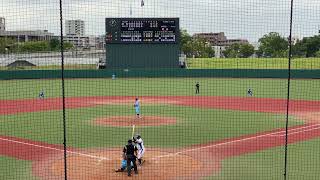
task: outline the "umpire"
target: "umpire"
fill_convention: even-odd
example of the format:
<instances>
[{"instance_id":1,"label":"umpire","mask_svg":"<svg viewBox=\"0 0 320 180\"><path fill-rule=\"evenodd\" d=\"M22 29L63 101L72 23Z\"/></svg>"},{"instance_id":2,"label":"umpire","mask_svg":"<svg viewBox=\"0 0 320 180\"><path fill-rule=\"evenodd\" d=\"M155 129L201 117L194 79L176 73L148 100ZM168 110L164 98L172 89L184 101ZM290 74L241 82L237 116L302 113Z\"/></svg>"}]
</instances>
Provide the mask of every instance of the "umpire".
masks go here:
<instances>
[{"instance_id":1,"label":"umpire","mask_svg":"<svg viewBox=\"0 0 320 180\"><path fill-rule=\"evenodd\" d=\"M198 81L196 84L196 94L199 94L200 92L200 85Z\"/></svg>"},{"instance_id":2,"label":"umpire","mask_svg":"<svg viewBox=\"0 0 320 180\"><path fill-rule=\"evenodd\" d=\"M127 168L128 176L131 176L131 171L132 167L131 166L131 162L133 163L133 167L135 172L135 174L139 174L138 173L136 162L136 155L138 150L136 146L134 144L133 146L133 142L130 138L128 141L128 144L124 146L123 151L126 155L127 159Z\"/></svg>"}]
</instances>

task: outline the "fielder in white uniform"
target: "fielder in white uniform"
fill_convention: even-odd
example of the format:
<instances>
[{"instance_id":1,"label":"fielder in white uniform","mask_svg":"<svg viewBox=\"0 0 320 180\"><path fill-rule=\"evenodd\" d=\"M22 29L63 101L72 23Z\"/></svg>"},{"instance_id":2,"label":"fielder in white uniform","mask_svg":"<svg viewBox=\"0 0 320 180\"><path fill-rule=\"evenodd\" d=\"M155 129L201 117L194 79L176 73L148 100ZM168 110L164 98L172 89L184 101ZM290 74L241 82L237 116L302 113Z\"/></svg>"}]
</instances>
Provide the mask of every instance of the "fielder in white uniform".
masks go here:
<instances>
[{"instance_id":1,"label":"fielder in white uniform","mask_svg":"<svg viewBox=\"0 0 320 180\"><path fill-rule=\"evenodd\" d=\"M247 91L247 96L253 97L251 96L253 96L253 92L252 88L249 88Z\"/></svg>"},{"instance_id":2,"label":"fielder in white uniform","mask_svg":"<svg viewBox=\"0 0 320 180\"><path fill-rule=\"evenodd\" d=\"M45 97L45 95L44 90L41 90L39 94L39 99L44 99Z\"/></svg>"},{"instance_id":3,"label":"fielder in white uniform","mask_svg":"<svg viewBox=\"0 0 320 180\"><path fill-rule=\"evenodd\" d=\"M136 135L135 142L136 146L138 150L137 158L140 166L141 165L144 163L144 160L142 159L144 155L145 151L145 149L143 141L140 135Z\"/></svg>"}]
</instances>

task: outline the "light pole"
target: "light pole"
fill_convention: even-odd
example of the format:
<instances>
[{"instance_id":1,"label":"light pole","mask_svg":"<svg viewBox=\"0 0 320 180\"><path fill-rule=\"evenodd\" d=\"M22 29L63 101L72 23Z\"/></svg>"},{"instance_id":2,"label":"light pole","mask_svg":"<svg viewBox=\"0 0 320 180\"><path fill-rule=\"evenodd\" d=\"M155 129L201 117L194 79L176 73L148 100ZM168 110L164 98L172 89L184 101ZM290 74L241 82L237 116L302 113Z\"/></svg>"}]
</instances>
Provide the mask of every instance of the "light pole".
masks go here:
<instances>
[{"instance_id":1,"label":"light pole","mask_svg":"<svg viewBox=\"0 0 320 180\"><path fill-rule=\"evenodd\" d=\"M131 18L133 13L132 10L132 1L130 1L130 16Z\"/></svg>"},{"instance_id":2,"label":"light pole","mask_svg":"<svg viewBox=\"0 0 320 180\"><path fill-rule=\"evenodd\" d=\"M156 17L156 12L155 14L156 8L156 0L154 0L154 17Z\"/></svg>"}]
</instances>

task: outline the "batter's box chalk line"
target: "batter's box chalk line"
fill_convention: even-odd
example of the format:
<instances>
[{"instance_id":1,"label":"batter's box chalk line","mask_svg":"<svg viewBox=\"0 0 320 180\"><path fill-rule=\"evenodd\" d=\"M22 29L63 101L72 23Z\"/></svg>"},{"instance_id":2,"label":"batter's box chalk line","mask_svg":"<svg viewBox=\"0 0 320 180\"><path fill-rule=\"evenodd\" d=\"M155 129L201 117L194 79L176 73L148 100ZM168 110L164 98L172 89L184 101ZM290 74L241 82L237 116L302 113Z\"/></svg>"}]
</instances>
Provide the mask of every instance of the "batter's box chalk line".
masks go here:
<instances>
[{"instance_id":1,"label":"batter's box chalk line","mask_svg":"<svg viewBox=\"0 0 320 180\"><path fill-rule=\"evenodd\" d=\"M40 145L35 144L31 143L28 143L20 141L3 138L0 138L0 140L14 143L21 144L29 146L37 147L39 148L52 150L62 152L64 152L64 150L62 149ZM67 155L70 154L72 154L85 157L95 159L99 161L102 160L100 161L106 160L110 160L109 158L105 157L97 156L84 153L73 151L67 150Z\"/></svg>"}]
</instances>

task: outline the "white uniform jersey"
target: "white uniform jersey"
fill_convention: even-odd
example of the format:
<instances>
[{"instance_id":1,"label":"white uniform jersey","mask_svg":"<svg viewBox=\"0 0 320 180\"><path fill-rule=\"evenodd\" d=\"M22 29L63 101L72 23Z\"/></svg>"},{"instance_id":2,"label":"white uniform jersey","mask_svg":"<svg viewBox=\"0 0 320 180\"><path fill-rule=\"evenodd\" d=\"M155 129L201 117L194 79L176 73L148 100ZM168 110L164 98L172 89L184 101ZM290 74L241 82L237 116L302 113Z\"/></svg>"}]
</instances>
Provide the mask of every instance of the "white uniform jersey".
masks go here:
<instances>
[{"instance_id":1,"label":"white uniform jersey","mask_svg":"<svg viewBox=\"0 0 320 180\"><path fill-rule=\"evenodd\" d=\"M141 139L137 139L136 142L136 146L138 150L138 154L137 158L140 159L143 157L145 150L144 144L142 139L140 138Z\"/></svg>"},{"instance_id":2,"label":"white uniform jersey","mask_svg":"<svg viewBox=\"0 0 320 180\"><path fill-rule=\"evenodd\" d=\"M136 144L138 151L143 150L145 149L144 144L142 138L136 140Z\"/></svg>"},{"instance_id":3,"label":"white uniform jersey","mask_svg":"<svg viewBox=\"0 0 320 180\"><path fill-rule=\"evenodd\" d=\"M134 104L134 107L139 108L140 108L140 101L138 100L136 100Z\"/></svg>"}]
</instances>

